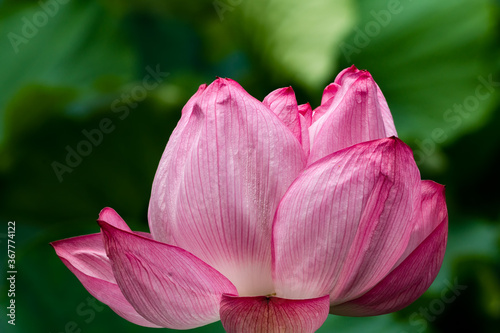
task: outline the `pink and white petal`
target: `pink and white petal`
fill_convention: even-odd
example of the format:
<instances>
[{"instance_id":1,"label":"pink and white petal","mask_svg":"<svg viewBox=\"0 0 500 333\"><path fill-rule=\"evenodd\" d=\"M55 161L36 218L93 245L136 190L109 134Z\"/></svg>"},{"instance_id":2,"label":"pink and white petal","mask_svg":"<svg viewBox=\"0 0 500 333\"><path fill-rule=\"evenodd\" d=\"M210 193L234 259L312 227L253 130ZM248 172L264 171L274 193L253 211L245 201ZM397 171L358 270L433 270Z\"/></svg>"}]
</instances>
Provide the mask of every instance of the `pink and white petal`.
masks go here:
<instances>
[{"instance_id":1,"label":"pink and white petal","mask_svg":"<svg viewBox=\"0 0 500 333\"><path fill-rule=\"evenodd\" d=\"M129 231L130 233L131 229L130 228L117 212L113 209L109 207L106 207L100 211L98 220L103 221L107 223L125 231Z\"/></svg>"},{"instance_id":2,"label":"pink and white petal","mask_svg":"<svg viewBox=\"0 0 500 333\"><path fill-rule=\"evenodd\" d=\"M279 205L273 226L273 273L277 295L286 298L308 298L329 294L332 305L345 302L366 292L388 274L403 253L408 243L412 229L412 216L415 203L419 198L420 176L410 148L397 138L386 138L356 145L332 154L307 168L290 187Z\"/></svg>"},{"instance_id":3,"label":"pink and white petal","mask_svg":"<svg viewBox=\"0 0 500 333\"><path fill-rule=\"evenodd\" d=\"M328 101L327 111L324 104L320 107L322 111L317 111L324 114L315 120L309 129L311 144L311 153L308 161L308 165L336 151L358 143L397 135L389 108L379 88L368 71L362 71L349 69L339 76L335 82L341 86L335 96Z\"/></svg>"},{"instance_id":4,"label":"pink and white petal","mask_svg":"<svg viewBox=\"0 0 500 333\"><path fill-rule=\"evenodd\" d=\"M271 273L271 231L273 217L280 200L291 183L306 164L306 158L300 143L278 117L235 82L228 79L217 79L198 97L186 126L175 131L176 139L168 143L154 180L149 210L150 226L153 237L157 240L183 248L218 270L236 286L240 295L266 295L274 291Z\"/></svg>"},{"instance_id":5,"label":"pink and white petal","mask_svg":"<svg viewBox=\"0 0 500 333\"><path fill-rule=\"evenodd\" d=\"M314 332L319 329L327 318L329 309L329 297L328 295L313 299L308 299L294 300L275 297L257 296L259 297L240 297L229 295L223 295L220 311L221 322L228 333L279 333L283 332L296 333L305 333Z\"/></svg>"},{"instance_id":6,"label":"pink and white petal","mask_svg":"<svg viewBox=\"0 0 500 333\"><path fill-rule=\"evenodd\" d=\"M400 310L412 303L426 291L432 283L437 275L441 266L446 248L448 223L446 216L428 237L420 243L420 245L409 254L403 262L373 288L362 296L358 298L345 303L332 306L330 310L332 314L351 316L371 316L384 314Z\"/></svg>"},{"instance_id":7,"label":"pink and white petal","mask_svg":"<svg viewBox=\"0 0 500 333\"><path fill-rule=\"evenodd\" d=\"M299 119L299 112L295 94L291 86L284 88L280 88L275 90L266 96L263 101L263 104L271 109L278 117L289 129L299 142L302 142L301 135L301 127Z\"/></svg>"},{"instance_id":8,"label":"pink and white petal","mask_svg":"<svg viewBox=\"0 0 500 333\"><path fill-rule=\"evenodd\" d=\"M159 326L177 329L186 329L202 326L218 320L220 300L223 293L236 293L236 288L220 273L190 253L180 248L162 243L121 230L103 222L99 222L104 237L106 252L111 261L114 276L125 297L140 315Z\"/></svg>"},{"instance_id":9,"label":"pink and white petal","mask_svg":"<svg viewBox=\"0 0 500 333\"><path fill-rule=\"evenodd\" d=\"M193 136L197 135L197 127L201 126L199 106L196 104L200 97L206 89L208 85L204 84L198 88L196 93L191 97L183 108L181 118L173 131L163 154L155 176L149 205L148 216L149 225L153 238L165 242L172 241L172 231L165 217L166 209L166 205L172 205L175 199L168 190L170 188L176 188L180 186L181 178L177 176L183 173L184 164L176 162L185 160L186 156L191 148L190 146L193 141Z\"/></svg>"},{"instance_id":10,"label":"pink and white petal","mask_svg":"<svg viewBox=\"0 0 500 333\"><path fill-rule=\"evenodd\" d=\"M106 254L103 243L102 235L99 233L56 241L51 243L59 257L63 262L78 279L89 293L97 299L107 305L119 315L129 321L138 325L150 327L160 327L147 320L137 313L130 303L126 300L117 284L112 271L110 262Z\"/></svg>"}]
</instances>

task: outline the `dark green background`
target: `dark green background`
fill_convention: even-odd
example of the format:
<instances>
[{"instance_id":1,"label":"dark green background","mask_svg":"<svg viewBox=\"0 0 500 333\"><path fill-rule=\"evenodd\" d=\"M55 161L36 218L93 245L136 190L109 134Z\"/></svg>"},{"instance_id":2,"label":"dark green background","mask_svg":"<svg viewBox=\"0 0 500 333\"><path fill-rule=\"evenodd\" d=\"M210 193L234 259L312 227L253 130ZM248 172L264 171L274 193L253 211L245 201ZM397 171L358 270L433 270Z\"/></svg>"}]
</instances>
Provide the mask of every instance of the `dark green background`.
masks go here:
<instances>
[{"instance_id":1,"label":"dark green background","mask_svg":"<svg viewBox=\"0 0 500 333\"><path fill-rule=\"evenodd\" d=\"M125 321L99 302L94 308L86 303L90 296L48 245L50 241L99 231L95 217L105 205L115 208L134 230L147 231L147 206L154 173L169 135L180 117L180 109L201 83L209 83L217 76L233 78L260 100L270 91L283 86L293 86L300 103L310 102L314 108L319 105L323 88L334 79L338 71L352 64L370 71L384 93L394 117L399 136L413 148L424 179L432 179L446 185L450 220L448 249L441 272L429 291L408 308L391 315L368 318L330 317L319 332L495 332L500 324L500 190L499 164L500 126L499 92L500 86L499 1L489 0L374 0L308 0L220 0L216 1L146 0L70 0L66 3L11 0L0 2L0 221L0 247L7 253L7 222L16 220L16 327L7 324L6 256L2 261L0 332L153 332ZM66 164L67 146L75 150L85 137L82 132L97 129L103 118L108 118L114 128L73 168L58 179L52 163ZM122 94L129 94L140 86L149 66L170 73L157 88L149 90L145 99L116 113L113 106L124 106ZM201 332L223 331L219 322L197 330ZM453 301L449 285L461 285ZM484 80L494 83L481 89Z\"/></svg>"}]
</instances>

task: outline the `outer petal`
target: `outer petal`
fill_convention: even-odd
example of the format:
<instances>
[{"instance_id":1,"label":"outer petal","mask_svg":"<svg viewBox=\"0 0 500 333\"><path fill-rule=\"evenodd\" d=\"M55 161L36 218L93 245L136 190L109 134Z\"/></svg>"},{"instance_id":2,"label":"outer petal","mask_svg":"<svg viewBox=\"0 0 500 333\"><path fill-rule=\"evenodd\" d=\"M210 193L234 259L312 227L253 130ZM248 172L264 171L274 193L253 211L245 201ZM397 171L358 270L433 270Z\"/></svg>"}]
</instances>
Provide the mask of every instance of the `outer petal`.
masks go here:
<instances>
[{"instance_id":1,"label":"outer petal","mask_svg":"<svg viewBox=\"0 0 500 333\"><path fill-rule=\"evenodd\" d=\"M413 302L425 292L432 283L437 275L441 266L445 251L447 236L447 221L443 221L402 263L372 289L359 298L336 306L332 306L331 313L340 315L353 316L368 316L379 315L397 311L407 306Z\"/></svg>"},{"instance_id":2,"label":"outer petal","mask_svg":"<svg viewBox=\"0 0 500 333\"><path fill-rule=\"evenodd\" d=\"M106 254L103 243L102 236L99 232L98 234L87 235L68 239L61 240L51 243L57 254L63 262L75 275L87 290L92 295L100 301L106 304L118 314L129 321L142 326L153 327L159 327L140 316L125 298L117 284L112 271L110 262Z\"/></svg>"},{"instance_id":3,"label":"outer petal","mask_svg":"<svg viewBox=\"0 0 500 333\"><path fill-rule=\"evenodd\" d=\"M221 303L220 314L222 323L226 331L230 333L268 333L279 332L302 333L315 332L324 322L327 318L329 305L329 295L313 299L294 300L263 296L257 297L237 297L224 294Z\"/></svg>"},{"instance_id":4,"label":"outer petal","mask_svg":"<svg viewBox=\"0 0 500 333\"><path fill-rule=\"evenodd\" d=\"M341 88L331 97L321 106L321 110L315 112L314 123L310 128L311 150L308 165L336 151L358 143L397 135L391 114L382 93L370 74L366 71L359 71L353 66L339 74L335 81ZM327 97L333 95L329 93Z\"/></svg>"},{"instance_id":5,"label":"outer petal","mask_svg":"<svg viewBox=\"0 0 500 333\"><path fill-rule=\"evenodd\" d=\"M301 127L299 119L299 112L295 94L291 86L275 90L266 96L262 103L269 107L290 130L300 143L302 142L301 135Z\"/></svg>"},{"instance_id":6,"label":"outer petal","mask_svg":"<svg viewBox=\"0 0 500 333\"><path fill-rule=\"evenodd\" d=\"M331 313L352 316L361 316L378 315L397 311L409 305L424 293L434 280L438 273L442 263L446 247L448 224L448 217L444 193L444 187L431 181L421 181L421 205L416 212L422 213L417 215L418 221L413 230L410 241L406 250L391 273L365 294L358 298L343 304L338 305L331 308Z\"/></svg>"},{"instance_id":7,"label":"outer petal","mask_svg":"<svg viewBox=\"0 0 500 333\"><path fill-rule=\"evenodd\" d=\"M274 273L277 296L291 298L315 297L329 293L332 305L345 302L366 292L388 274L405 250L413 227L412 215L420 192L420 175L409 147L397 138L388 138L356 145L333 154L307 168L291 186L279 206L275 220L273 232L274 250Z\"/></svg>"},{"instance_id":8,"label":"outer petal","mask_svg":"<svg viewBox=\"0 0 500 333\"><path fill-rule=\"evenodd\" d=\"M178 329L186 329L200 326L219 320L218 309L222 293L235 293L236 289L224 276L208 265L185 250L118 229L104 222L99 222L104 236L107 254L111 261L114 275L126 298L143 317L160 326Z\"/></svg>"},{"instance_id":9,"label":"outer petal","mask_svg":"<svg viewBox=\"0 0 500 333\"><path fill-rule=\"evenodd\" d=\"M197 97L190 112L185 112L166 148L154 180L149 212L151 231L155 239L186 249L219 271L234 283L240 295L266 295L274 291L271 275L271 225L279 201L293 180L305 166L306 158L298 140L276 115L260 102L249 95L236 82L226 79L217 79Z\"/></svg>"}]
</instances>

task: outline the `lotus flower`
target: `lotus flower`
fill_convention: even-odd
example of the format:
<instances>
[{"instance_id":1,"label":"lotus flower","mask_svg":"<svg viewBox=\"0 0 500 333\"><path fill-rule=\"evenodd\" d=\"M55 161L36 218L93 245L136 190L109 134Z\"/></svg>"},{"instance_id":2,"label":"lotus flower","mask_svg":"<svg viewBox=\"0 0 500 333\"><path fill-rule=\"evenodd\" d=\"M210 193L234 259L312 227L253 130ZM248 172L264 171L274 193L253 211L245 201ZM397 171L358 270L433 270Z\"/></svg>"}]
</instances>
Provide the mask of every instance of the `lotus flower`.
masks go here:
<instances>
[{"instance_id":1,"label":"lotus flower","mask_svg":"<svg viewBox=\"0 0 500 333\"><path fill-rule=\"evenodd\" d=\"M202 85L182 110L182 116L164 151L153 184L148 217L151 234L132 231L112 208L104 208L99 216L100 233L52 242L59 257L94 297L108 305L120 316L138 325L179 329L193 328L220 320L227 332L312 332L318 329L330 313L351 316L372 316L396 311L410 304L428 288L439 271L445 251L448 219L443 186L421 178L410 148L398 138L387 103L370 74L353 66L341 72L325 90L320 106L313 111L308 104L298 105L292 88L274 90L261 102L252 97L234 80L218 78L210 86Z\"/></svg>"}]
</instances>

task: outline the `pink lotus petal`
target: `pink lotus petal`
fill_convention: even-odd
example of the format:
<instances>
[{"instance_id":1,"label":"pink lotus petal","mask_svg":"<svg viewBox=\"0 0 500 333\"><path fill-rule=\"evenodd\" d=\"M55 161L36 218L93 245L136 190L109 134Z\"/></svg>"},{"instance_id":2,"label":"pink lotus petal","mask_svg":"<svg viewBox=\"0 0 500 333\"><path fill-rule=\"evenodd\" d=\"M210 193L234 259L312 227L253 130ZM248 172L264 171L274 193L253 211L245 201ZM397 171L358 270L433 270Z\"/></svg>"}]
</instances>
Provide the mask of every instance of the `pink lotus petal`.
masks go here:
<instances>
[{"instance_id":1,"label":"pink lotus petal","mask_svg":"<svg viewBox=\"0 0 500 333\"><path fill-rule=\"evenodd\" d=\"M359 144L335 153L308 167L290 187L281 202L276 215L273 229L274 259L274 276L277 296L291 298L317 297L329 293L332 304L343 303L366 292L388 274L405 250L413 227L412 222L413 209L420 193L420 176L410 148L397 138L387 138Z\"/></svg>"},{"instance_id":2,"label":"pink lotus petal","mask_svg":"<svg viewBox=\"0 0 500 333\"><path fill-rule=\"evenodd\" d=\"M310 104L306 102L306 104L299 105L298 109L301 129L302 146L304 150L306 157L308 157L310 150L309 127L312 121L312 110Z\"/></svg>"},{"instance_id":3,"label":"pink lotus petal","mask_svg":"<svg viewBox=\"0 0 500 333\"><path fill-rule=\"evenodd\" d=\"M208 87L207 84L203 84L201 85L200 85L196 93L191 97L183 108L182 111L182 115L186 114L188 117L188 119L184 119L184 120L188 120L190 115L191 114L193 110L193 106L195 105L198 100L200 96L206 89ZM170 141L172 138L171 136ZM183 120L182 118L181 121ZM179 123L178 126L180 125Z\"/></svg>"},{"instance_id":4,"label":"pink lotus petal","mask_svg":"<svg viewBox=\"0 0 500 333\"><path fill-rule=\"evenodd\" d=\"M325 104L334 97L339 90L340 86L341 87L339 83L338 83L335 82L330 84L324 89L321 102L321 106Z\"/></svg>"},{"instance_id":5,"label":"pink lotus petal","mask_svg":"<svg viewBox=\"0 0 500 333\"><path fill-rule=\"evenodd\" d=\"M102 235L100 233L61 240L51 243L59 257L84 286L87 291L97 299L109 306L118 314L125 319L141 326L154 327L160 327L141 317L125 298L117 285L112 271L110 262L105 252Z\"/></svg>"},{"instance_id":6,"label":"pink lotus petal","mask_svg":"<svg viewBox=\"0 0 500 333\"><path fill-rule=\"evenodd\" d=\"M305 154L299 142L288 128L268 108L251 96L233 80L218 79L198 95L186 111L167 145L154 180L149 211L150 228L154 239L184 248L218 270L236 286L240 295L266 295L274 291L271 273L271 224L279 201L293 180L304 167L306 162Z\"/></svg>"},{"instance_id":7,"label":"pink lotus petal","mask_svg":"<svg viewBox=\"0 0 500 333\"><path fill-rule=\"evenodd\" d=\"M329 109L334 100L334 98L338 91L339 91L341 87L337 82L336 84L335 82L330 84L325 88L322 96L321 105L314 110L313 115L312 122L315 122L325 114Z\"/></svg>"},{"instance_id":8,"label":"pink lotus petal","mask_svg":"<svg viewBox=\"0 0 500 333\"><path fill-rule=\"evenodd\" d=\"M345 79L350 76L359 72L359 71L353 64L352 66L341 71L337 76L334 82L325 87L324 91L322 96L321 105L314 110L313 115L313 122L315 122L323 116L329 110L331 105L334 101L334 98L341 89L342 88L341 83L345 87L353 83ZM341 94L345 92L345 88L344 90ZM336 100L338 101L340 97Z\"/></svg>"},{"instance_id":9,"label":"pink lotus petal","mask_svg":"<svg viewBox=\"0 0 500 333\"><path fill-rule=\"evenodd\" d=\"M236 289L224 276L208 265L185 250L149 239L121 230L103 222L99 222L103 232L107 254L111 261L113 272L118 284L129 302L143 317L160 326L178 329L186 329L200 326L219 320L219 315L218 311L222 293L236 293Z\"/></svg>"},{"instance_id":10,"label":"pink lotus petal","mask_svg":"<svg viewBox=\"0 0 500 333\"><path fill-rule=\"evenodd\" d=\"M386 277L372 289L360 297L343 304L336 305L331 308L331 313L340 315L353 316L368 316L379 315L397 311L407 306L413 302L425 292L432 283L437 275L441 266L445 252L447 236L447 216L426 239L422 241L414 251Z\"/></svg>"},{"instance_id":11,"label":"pink lotus petal","mask_svg":"<svg viewBox=\"0 0 500 333\"><path fill-rule=\"evenodd\" d=\"M351 66L342 70L336 77L334 81L334 83L338 84L339 85L350 85L355 81L358 74L364 72L366 72L365 71L357 69L355 65L351 65Z\"/></svg>"},{"instance_id":12,"label":"pink lotus petal","mask_svg":"<svg viewBox=\"0 0 500 333\"><path fill-rule=\"evenodd\" d=\"M371 76L367 71L359 71L354 66L340 73L334 83L340 86L333 96L327 99L332 94L327 94L323 99L327 101L315 111L313 122L309 130L311 143L311 151L308 162L309 165L318 160L336 151L358 143L397 135L389 108L379 88Z\"/></svg>"},{"instance_id":13,"label":"pink lotus petal","mask_svg":"<svg viewBox=\"0 0 500 333\"><path fill-rule=\"evenodd\" d=\"M269 107L288 128L297 139L298 141L302 143L301 134L301 125L299 119L299 112L294 90L290 87L275 89L274 91L267 95L263 101L263 104Z\"/></svg>"},{"instance_id":14,"label":"pink lotus petal","mask_svg":"<svg viewBox=\"0 0 500 333\"><path fill-rule=\"evenodd\" d=\"M274 297L268 297L264 296L256 297L238 297L224 294L221 303L220 314L221 320L225 330L230 333L279 333L283 332L292 333L304 333L315 332L324 322L327 319L329 306L329 295L313 299L293 300Z\"/></svg>"},{"instance_id":15,"label":"pink lotus petal","mask_svg":"<svg viewBox=\"0 0 500 333\"><path fill-rule=\"evenodd\" d=\"M198 123L197 119L200 113L196 111L200 108L197 104L200 97L206 89L208 85L204 84L198 88L196 93L191 97L182 110L182 116L172 133L162 157L154 179L148 214L148 220L151 232L155 239L166 242L173 242L171 229L165 219L166 209L165 205L170 201L170 205L175 204L173 195L169 195L168 188L176 188L180 186L180 178L176 176L183 173L183 164L174 162L184 160L189 149L191 140L187 140L197 129L192 125Z\"/></svg>"},{"instance_id":16,"label":"pink lotus petal","mask_svg":"<svg viewBox=\"0 0 500 333\"><path fill-rule=\"evenodd\" d=\"M102 209L99 215L99 216L98 220L103 221L113 226L122 230L131 232L130 228L117 212L114 209L107 207L103 209Z\"/></svg>"}]
</instances>

